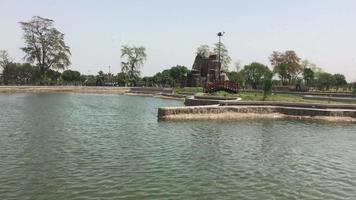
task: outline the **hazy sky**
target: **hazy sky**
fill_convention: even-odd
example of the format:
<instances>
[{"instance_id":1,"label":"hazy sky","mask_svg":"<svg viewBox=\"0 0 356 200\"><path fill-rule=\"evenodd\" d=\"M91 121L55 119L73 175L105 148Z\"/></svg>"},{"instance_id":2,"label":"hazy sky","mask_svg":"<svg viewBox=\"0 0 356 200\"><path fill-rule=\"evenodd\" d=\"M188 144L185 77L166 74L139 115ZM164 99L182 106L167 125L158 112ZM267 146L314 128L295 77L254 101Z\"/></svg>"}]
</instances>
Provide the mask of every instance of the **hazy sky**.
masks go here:
<instances>
[{"instance_id":1,"label":"hazy sky","mask_svg":"<svg viewBox=\"0 0 356 200\"><path fill-rule=\"evenodd\" d=\"M213 45L218 39L216 35L217 31L226 31L223 39L234 62L240 60L243 65L255 61L270 65L268 58L273 51L295 50L302 59L307 59L321 67L326 71L333 73L339 72L345 74L348 80L356 80L356 0L248 0L243 1L233 0L133 0L27 0L0 0L0 49L8 50L11 55L20 62L24 55L19 48L23 45L22 34L18 21L27 21L37 15L55 20L55 25L61 32L65 33L65 39L72 52L72 64L70 68L85 73L93 74L100 70L107 72L110 64L111 72L120 72L120 47L125 44L146 46L148 58L143 68L143 75L151 75L166 68L179 64L190 68L194 60L196 48L202 44Z\"/></svg>"}]
</instances>

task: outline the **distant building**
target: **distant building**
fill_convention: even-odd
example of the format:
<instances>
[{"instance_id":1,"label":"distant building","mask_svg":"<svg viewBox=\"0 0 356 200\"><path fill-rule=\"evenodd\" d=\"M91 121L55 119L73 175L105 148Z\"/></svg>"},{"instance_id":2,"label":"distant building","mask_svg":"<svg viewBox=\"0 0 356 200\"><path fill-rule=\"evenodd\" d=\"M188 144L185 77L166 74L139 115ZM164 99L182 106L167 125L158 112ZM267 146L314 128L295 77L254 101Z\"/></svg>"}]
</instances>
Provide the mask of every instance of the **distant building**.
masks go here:
<instances>
[{"instance_id":1,"label":"distant building","mask_svg":"<svg viewBox=\"0 0 356 200\"><path fill-rule=\"evenodd\" d=\"M221 81L228 81L228 76L224 73L220 73L219 70L219 64L218 55L211 55L207 58L203 58L202 56L198 55L197 55L193 64L191 72L187 74L186 85L188 87L193 87L202 86L206 83L212 83L218 80L219 80L219 75Z\"/></svg>"}]
</instances>

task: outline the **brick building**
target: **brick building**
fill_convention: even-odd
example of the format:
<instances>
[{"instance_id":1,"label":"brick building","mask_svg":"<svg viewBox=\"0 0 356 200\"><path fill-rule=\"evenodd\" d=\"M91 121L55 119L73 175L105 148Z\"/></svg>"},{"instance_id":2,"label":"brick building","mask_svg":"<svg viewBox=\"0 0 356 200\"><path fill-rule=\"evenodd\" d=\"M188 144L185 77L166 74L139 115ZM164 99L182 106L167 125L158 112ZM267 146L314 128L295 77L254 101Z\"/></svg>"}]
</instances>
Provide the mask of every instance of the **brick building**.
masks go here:
<instances>
[{"instance_id":1,"label":"brick building","mask_svg":"<svg viewBox=\"0 0 356 200\"><path fill-rule=\"evenodd\" d=\"M219 70L219 64L218 55L213 54L215 55L211 55L207 58L203 58L202 56L198 55L196 56L191 72L187 74L187 77L185 86L189 87L193 87L202 86L206 83L212 83L219 79L219 75L221 80L225 81L229 80L225 73L220 73Z\"/></svg>"}]
</instances>

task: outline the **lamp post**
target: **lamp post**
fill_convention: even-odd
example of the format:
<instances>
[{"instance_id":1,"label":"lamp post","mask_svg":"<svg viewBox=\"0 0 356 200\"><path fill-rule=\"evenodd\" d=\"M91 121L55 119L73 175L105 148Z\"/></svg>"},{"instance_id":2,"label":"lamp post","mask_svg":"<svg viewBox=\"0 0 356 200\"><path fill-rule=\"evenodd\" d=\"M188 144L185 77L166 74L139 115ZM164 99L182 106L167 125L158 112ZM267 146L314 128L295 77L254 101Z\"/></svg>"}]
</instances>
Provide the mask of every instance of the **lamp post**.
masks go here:
<instances>
[{"instance_id":1,"label":"lamp post","mask_svg":"<svg viewBox=\"0 0 356 200\"><path fill-rule=\"evenodd\" d=\"M218 69L219 70L218 73L218 78L220 81L221 67L221 37L226 33L224 32L218 32L217 35L219 37L219 41L218 45L219 43L218 47L219 45L218 49L219 47L218 52L219 55L218 60L219 64Z\"/></svg>"},{"instance_id":2,"label":"lamp post","mask_svg":"<svg viewBox=\"0 0 356 200\"><path fill-rule=\"evenodd\" d=\"M111 85L111 66L109 64L108 69L109 67L109 73L108 74L109 78L109 82Z\"/></svg>"}]
</instances>

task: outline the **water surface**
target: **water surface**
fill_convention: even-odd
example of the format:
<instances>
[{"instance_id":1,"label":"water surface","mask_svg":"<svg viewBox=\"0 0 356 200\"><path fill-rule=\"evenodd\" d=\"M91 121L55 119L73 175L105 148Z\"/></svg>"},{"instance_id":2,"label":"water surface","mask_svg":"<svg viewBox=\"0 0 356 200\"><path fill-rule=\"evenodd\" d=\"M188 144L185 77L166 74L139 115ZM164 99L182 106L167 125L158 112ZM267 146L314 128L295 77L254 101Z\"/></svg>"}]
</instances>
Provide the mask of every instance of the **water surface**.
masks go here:
<instances>
[{"instance_id":1,"label":"water surface","mask_svg":"<svg viewBox=\"0 0 356 200\"><path fill-rule=\"evenodd\" d=\"M65 199L356 199L356 124L337 124L283 121L199 122L157 122L157 107L166 106L182 105L181 101L177 101L131 96L60 93L56 94L0 94L0 199L54 199L58 200Z\"/></svg>"}]
</instances>

